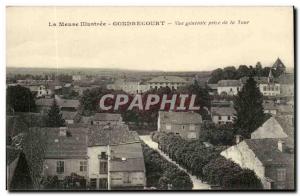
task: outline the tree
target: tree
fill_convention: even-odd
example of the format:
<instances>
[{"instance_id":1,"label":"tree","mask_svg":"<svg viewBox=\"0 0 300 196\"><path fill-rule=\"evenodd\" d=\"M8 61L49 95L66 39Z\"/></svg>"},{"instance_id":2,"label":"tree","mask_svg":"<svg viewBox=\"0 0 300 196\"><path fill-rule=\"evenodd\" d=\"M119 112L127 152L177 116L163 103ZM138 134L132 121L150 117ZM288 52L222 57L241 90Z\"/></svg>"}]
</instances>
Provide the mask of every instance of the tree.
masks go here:
<instances>
[{"instance_id":1,"label":"tree","mask_svg":"<svg viewBox=\"0 0 300 196\"><path fill-rule=\"evenodd\" d=\"M36 107L35 103L34 96L28 88L23 87L19 85L15 86L9 86L7 89L7 93L6 97L7 103L7 109L10 110L17 112L31 112L35 111Z\"/></svg>"},{"instance_id":2,"label":"tree","mask_svg":"<svg viewBox=\"0 0 300 196\"><path fill-rule=\"evenodd\" d=\"M57 104L55 98L54 101L48 113L48 115L46 121L46 125L49 127L61 127L65 125L65 121L62 117L62 116L59 106Z\"/></svg>"},{"instance_id":3,"label":"tree","mask_svg":"<svg viewBox=\"0 0 300 196\"><path fill-rule=\"evenodd\" d=\"M219 155L219 157L210 161L203 169L204 179L205 180L209 183L214 185L218 185L225 189L230 189L228 190L237 189L247 189L245 190L253 189L257 190L258 189L262 189L262 185L259 179L254 172L248 169L243 169L238 165L232 161L228 160L223 157Z\"/></svg>"},{"instance_id":4,"label":"tree","mask_svg":"<svg viewBox=\"0 0 300 196\"><path fill-rule=\"evenodd\" d=\"M262 104L263 102L263 95L261 94L256 82L252 77L250 77L242 89L234 100L234 107L237 113L236 112L236 117L234 121L234 126L238 134L242 135L246 138L250 138L251 133L256 129L264 122L265 118L265 116Z\"/></svg>"},{"instance_id":5,"label":"tree","mask_svg":"<svg viewBox=\"0 0 300 196\"><path fill-rule=\"evenodd\" d=\"M218 81L223 79L223 69L219 68L215 70L211 73L211 77L208 82L211 83L217 83Z\"/></svg>"}]
</instances>

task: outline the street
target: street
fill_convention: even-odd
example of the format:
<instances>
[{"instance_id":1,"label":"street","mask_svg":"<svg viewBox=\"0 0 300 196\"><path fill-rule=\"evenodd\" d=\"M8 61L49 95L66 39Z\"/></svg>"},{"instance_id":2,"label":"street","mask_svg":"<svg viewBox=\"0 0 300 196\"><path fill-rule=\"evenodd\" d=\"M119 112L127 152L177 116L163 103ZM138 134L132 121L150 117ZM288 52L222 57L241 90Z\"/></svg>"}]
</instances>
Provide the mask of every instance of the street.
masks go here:
<instances>
[{"instance_id":1,"label":"street","mask_svg":"<svg viewBox=\"0 0 300 196\"><path fill-rule=\"evenodd\" d=\"M197 177L192 175L186 171L187 170L183 168L176 163L176 162L169 158L169 156L164 153L159 149L158 148L158 144L151 139L150 135L142 135L144 136L140 136L141 140L145 142L149 147L155 150L160 153L160 155L164 157L165 159L174 164L181 170L185 171L190 177L193 183L193 188L194 190L201 189L210 189L210 185L207 184L202 182L199 178L198 180Z\"/></svg>"}]
</instances>

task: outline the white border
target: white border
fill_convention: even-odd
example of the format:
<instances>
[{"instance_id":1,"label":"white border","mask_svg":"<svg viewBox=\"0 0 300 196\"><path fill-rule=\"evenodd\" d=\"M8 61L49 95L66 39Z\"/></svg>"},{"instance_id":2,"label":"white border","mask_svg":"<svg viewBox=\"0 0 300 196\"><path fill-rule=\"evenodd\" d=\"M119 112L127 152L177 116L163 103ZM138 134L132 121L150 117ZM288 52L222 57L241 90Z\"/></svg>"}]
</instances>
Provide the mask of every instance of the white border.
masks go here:
<instances>
[{"instance_id":1,"label":"white border","mask_svg":"<svg viewBox=\"0 0 300 196\"><path fill-rule=\"evenodd\" d=\"M102 1L88 0L28 0L5 0L0 2L0 19L1 23L0 34L1 52L0 61L1 59L0 74L1 79L0 85L1 91L0 95L1 97L0 106L1 110L0 115L0 135L1 140L0 153L1 160L5 157L5 119L5 82L6 65L5 54L6 47L5 40L5 29L6 25L5 20L5 7L10 5L13 6L45 6L49 5L66 6L96 6L94 5L103 6L230 6L234 5L243 6L287 6L294 5L298 10L298 14L299 16L300 0L279 0L275 1L267 0L261 1L263 0L232 0L228 1L220 0L205 0L201 1L191 0L144 0L140 1L136 0L104 0ZM5 161L1 161L0 164L0 194L3 195L13 194L7 192L5 189L5 168L6 166ZM212 193L196 192L193 194L217 195L217 192ZM125 193L95 193L98 194L120 195ZM154 192L150 194L161 195L168 193L165 192ZM299 137L300 133L298 131L297 136L298 145L299 143ZM249 194L262 195L265 193L251 193ZM297 27L299 27L299 18L296 22ZM299 175L296 174L297 182L299 181ZM297 92L299 92L299 85L297 82ZM141 194L139 193L132 193L126 192L126 194ZM34 195L41 195L46 193L36 193ZM66 194L78 194L74 192L70 193L63 193ZM299 122L299 112L296 120ZM297 150L297 159L299 156L299 150ZM297 74L299 77L299 67L297 70ZM60 194L62 193L47 193L48 194ZM297 50L297 55L299 58L299 50ZM87 193L77 193L82 195ZM299 96L297 101L299 105ZM187 193L178 193L182 195ZM245 195L250 193L241 193ZM228 194L234 194L236 193L225 193ZM296 170L299 171L299 166ZM241 194L239 191L236 194ZM299 189L299 182L297 185ZM168 194L175 194L173 192Z\"/></svg>"}]
</instances>

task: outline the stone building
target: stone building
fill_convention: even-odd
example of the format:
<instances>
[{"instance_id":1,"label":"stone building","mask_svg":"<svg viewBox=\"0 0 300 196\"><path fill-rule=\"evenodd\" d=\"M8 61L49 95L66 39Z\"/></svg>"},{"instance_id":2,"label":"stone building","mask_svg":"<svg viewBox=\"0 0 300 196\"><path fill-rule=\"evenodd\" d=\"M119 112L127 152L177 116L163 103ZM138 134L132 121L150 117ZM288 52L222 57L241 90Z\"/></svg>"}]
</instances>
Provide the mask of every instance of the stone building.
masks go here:
<instances>
[{"instance_id":1,"label":"stone building","mask_svg":"<svg viewBox=\"0 0 300 196\"><path fill-rule=\"evenodd\" d=\"M192 112L169 112L161 111L159 112L158 121L158 130L156 131L162 132L173 133L180 136L185 139L198 139L201 130L202 118L200 114Z\"/></svg>"}]
</instances>

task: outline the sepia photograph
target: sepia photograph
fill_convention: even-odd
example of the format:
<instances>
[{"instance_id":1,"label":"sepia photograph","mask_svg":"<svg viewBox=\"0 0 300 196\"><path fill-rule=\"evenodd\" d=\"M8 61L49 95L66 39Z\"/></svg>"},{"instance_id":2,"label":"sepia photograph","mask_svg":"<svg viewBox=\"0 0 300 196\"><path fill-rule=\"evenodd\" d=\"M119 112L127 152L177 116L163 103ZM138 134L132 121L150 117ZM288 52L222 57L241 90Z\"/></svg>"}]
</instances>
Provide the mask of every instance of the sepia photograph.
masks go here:
<instances>
[{"instance_id":1,"label":"sepia photograph","mask_svg":"<svg viewBox=\"0 0 300 196\"><path fill-rule=\"evenodd\" d=\"M131 6L124 7L104 6L6 6L6 81L5 85L6 169L6 188L8 192L46 191L77 192L136 191L141 192L166 191L205 191L209 192L242 191L290 191L296 191L296 160L295 81L296 77L295 66L294 26L295 10L293 6L230 6L224 7L202 6L153 7Z\"/></svg>"}]
</instances>

